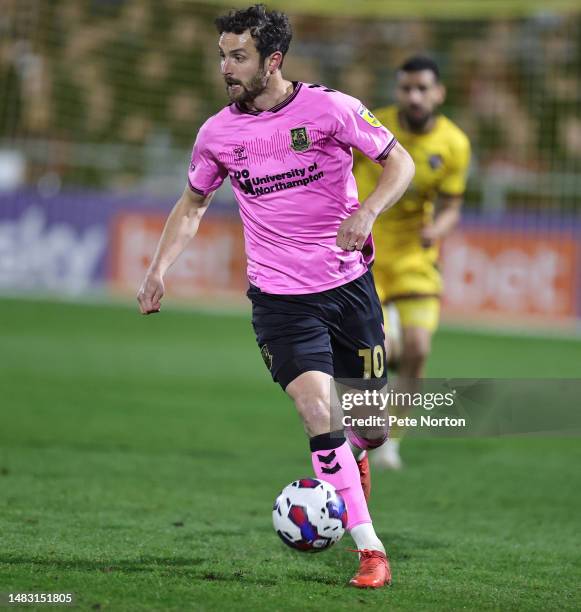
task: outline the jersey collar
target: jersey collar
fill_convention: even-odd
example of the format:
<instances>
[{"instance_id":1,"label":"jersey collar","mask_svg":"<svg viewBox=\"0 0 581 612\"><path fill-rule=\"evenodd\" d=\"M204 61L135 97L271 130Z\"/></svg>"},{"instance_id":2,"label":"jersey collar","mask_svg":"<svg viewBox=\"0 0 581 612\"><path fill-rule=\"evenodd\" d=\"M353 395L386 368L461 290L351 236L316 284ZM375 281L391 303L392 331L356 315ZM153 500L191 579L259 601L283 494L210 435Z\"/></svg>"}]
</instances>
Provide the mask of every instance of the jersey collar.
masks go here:
<instances>
[{"instance_id":1,"label":"jersey collar","mask_svg":"<svg viewBox=\"0 0 581 612\"><path fill-rule=\"evenodd\" d=\"M236 108L243 114L248 114L257 116L264 112L267 113L275 113L279 111L291 103L295 99L299 92L302 86L302 82L292 81L293 85L293 90L291 94L281 102L273 107L264 111L252 111L248 109L244 106L238 103L235 103Z\"/></svg>"}]
</instances>

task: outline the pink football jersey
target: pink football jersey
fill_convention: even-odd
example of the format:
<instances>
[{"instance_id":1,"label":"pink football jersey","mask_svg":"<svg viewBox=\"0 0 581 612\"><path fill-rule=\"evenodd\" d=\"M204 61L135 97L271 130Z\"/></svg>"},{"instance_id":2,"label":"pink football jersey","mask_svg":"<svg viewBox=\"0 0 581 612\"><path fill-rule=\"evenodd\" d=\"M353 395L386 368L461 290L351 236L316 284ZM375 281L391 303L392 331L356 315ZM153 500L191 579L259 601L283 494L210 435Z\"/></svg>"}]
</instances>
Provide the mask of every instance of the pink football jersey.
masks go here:
<instances>
[{"instance_id":1,"label":"pink football jersey","mask_svg":"<svg viewBox=\"0 0 581 612\"><path fill-rule=\"evenodd\" d=\"M357 190L352 171L352 146L378 162L387 157L397 142L394 136L355 98L321 86L297 82L292 94L280 104L266 111L251 112L236 104L231 104L207 120L199 131L193 150L188 177L189 186L194 192L205 195L217 189L228 175L238 202L244 230L248 280L264 292L274 294L304 294L320 292L342 285L363 275L374 255L371 235L362 251L347 252L335 245L339 224L359 207Z\"/></svg>"}]
</instances>

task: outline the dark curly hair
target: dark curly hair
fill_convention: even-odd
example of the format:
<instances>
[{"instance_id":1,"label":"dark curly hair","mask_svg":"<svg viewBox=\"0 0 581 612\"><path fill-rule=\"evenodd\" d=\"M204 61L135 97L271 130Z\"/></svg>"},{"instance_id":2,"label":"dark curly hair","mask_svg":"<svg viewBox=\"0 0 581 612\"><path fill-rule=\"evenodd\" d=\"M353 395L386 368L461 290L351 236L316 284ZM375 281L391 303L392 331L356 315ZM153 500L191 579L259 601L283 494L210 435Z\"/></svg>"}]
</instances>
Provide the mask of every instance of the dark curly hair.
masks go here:
<instances>
[{"instance_id":1,"label":"dark curly hair","mask_svg":"<svg viewBox=\"0 0 581 612\"><path fill-rule=\"evenodd\" d=\"M262 61L276 51L280 51L284 57L289 48L292 37L292 29L287 15L277 11L268 11L263 4L256 4L245 9L233 10L226 14L215 19L215 24L219 33L228 33L241 34L245 31L249 30Z\"/></svg>"},{"instance_id":2,"label":"dark curly hair","mask_svg":"<svg viewBox=\"0 0 581 612\"><path fill-rule=\"evenodd\" d=\"M440 81L440 71L436 62L432 59L426 56L418 56L409 57L401 66L397 69L402 72L417 72L427 70L433 72L436 81Z\"/></svg>"}]
</instances>

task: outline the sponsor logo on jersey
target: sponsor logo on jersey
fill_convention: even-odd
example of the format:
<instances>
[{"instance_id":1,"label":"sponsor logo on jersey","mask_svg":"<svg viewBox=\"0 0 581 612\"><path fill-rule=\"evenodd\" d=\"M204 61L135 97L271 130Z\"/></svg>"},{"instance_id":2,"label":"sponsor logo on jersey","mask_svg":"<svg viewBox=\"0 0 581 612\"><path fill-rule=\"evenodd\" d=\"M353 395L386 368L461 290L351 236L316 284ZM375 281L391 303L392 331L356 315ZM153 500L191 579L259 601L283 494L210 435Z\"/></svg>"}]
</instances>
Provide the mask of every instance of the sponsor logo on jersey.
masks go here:
<instances>
[{"instance_id":1,"label":"sponsor logo on jersey","mask_svg":"<svg viewBox=\"0 0 581 612\"><path fill-rule=\"evenodd\" d=\"M260 196L289 189L305 187L314 182L322 179L325 175L324 171L320 170L316 162L306 167L297 167L284 170L274 174L267 174L259 176L253 176L248 169L235 170L230 174L232 181L237 183L242 192L247 195L256 196Z\"/></svg>"},{"instance_id":2,"label":"sponsor logo on jersey","mask_svg":"<svg viewBox=\"0 0 581 612\"><path fill-rule=\"evenodd\" d=\"M234 157L235 157L235 161L241 161L247 159L247 156L246 151L244 146L238 146L233 149Z\"/></svg>"},{"instance_id":3,"label":"sponsor logo on jersey","mask_svg":"<svg viewBox=\"0 0 581 612\"><path fill-rule=\"evenodd\" d=\"M363 105L361 105L358 110L357 113L363 120L373 127L376 128L382 127L381 122Z\"/></svg>"},{"instance_id":4,"label":"sponsor logo on jersey","mask_svg":"<svg viewBox=\"0 0 581 612\"><path fill-rule=\"evenodd\" d=\"M301 127L297 128L290 129L291 141L291 145L292 149L298 152L304 152L310 148L311 144L307 131L305 127Z\"/></svg>"}]
</instances>

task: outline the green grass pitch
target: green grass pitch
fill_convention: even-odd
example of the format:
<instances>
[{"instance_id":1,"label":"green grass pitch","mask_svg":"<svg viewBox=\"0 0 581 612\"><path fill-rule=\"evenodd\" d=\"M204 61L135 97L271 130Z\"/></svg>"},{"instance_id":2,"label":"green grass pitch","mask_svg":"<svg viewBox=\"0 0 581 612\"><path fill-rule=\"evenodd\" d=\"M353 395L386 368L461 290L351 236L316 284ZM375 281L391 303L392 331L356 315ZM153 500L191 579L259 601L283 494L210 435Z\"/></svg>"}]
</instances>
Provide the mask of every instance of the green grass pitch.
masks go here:
<instances>
[{"instance_id":1,"label":"green grass pitch","mask_svg":"<svg viewBox=\"0 0 581 612\"><path fill-rule=\"evenodd\" d=\"M153 317L140 317L135 309L118 306L91 306L4 299L0 303L0 591L74 592L79 609L121 610L522 610L581 609L580 513L581 503L581 449L577 438L530 438L463 440L409 439L403 448L407 469L397 474L375 473L370 511L391 556L395 582L390 589L364 593L344 586L357 565L349 536L325 554L306 555L286 549L273 532L270 517L272 501L282 486L311 472L307 441L290 402L270 380L256 347L248 317L165 311ZM479 335L441 331L436 338L429 375L453 377L579 377L581 346L579 342Z\"/></svg>"}]
</instances>

